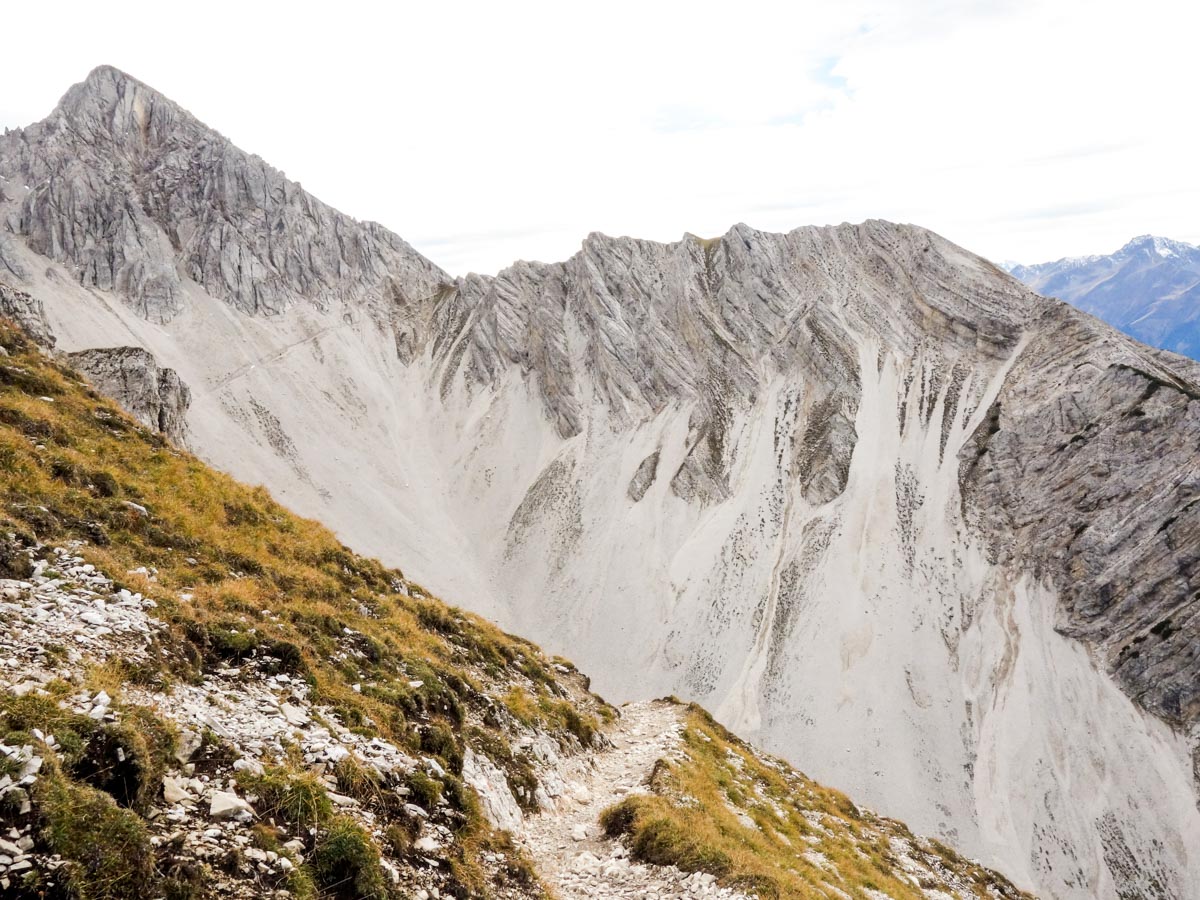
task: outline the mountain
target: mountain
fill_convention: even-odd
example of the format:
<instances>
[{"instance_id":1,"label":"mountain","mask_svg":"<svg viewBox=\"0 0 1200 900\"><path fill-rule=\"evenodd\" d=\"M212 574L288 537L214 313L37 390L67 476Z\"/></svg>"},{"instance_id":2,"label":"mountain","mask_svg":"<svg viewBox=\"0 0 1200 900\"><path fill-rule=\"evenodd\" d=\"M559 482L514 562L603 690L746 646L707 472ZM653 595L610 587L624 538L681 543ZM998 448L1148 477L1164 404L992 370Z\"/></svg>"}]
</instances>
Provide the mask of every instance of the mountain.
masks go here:
<instances>
[{"instance_id":1,"label":"mountain","mask_svg":"<svg viewBox=\"0 0 1200 900\"><path fill-rule=\"evenodd\" d=\"M1041 294L1062 299L1150 345L1194 358L1200 358L1200 247L1146 234L1132 240L1113 254L1071 258L1030 266L1015 264L1005 267L1016 277Z\"/></svg>"},{"instance_id":2,"label":"mountain","mask_svg":"<svg viewBox=\"0 0 1200 900\"><path fill-rule=\"evenodd\" d=\"M725 726L922 833L933 834L1049 897L1187 897L1200 876L1197 782L1200 559L1196 365L1141 345L1066 305L1037 295L991 264L921 228L876 221L771 235L739 224L719 238L660 243L594 234L563 264L517 263L495 276L449 277L381 229L339 216L133 78L100 68L43 122L0 138L4 267L12 287L44 303L44 322L19 301L12 307L66 351L140 346L188 387L187 442L204 459L330 525L347 545L395 564L439 593L580 662L600 693L618 702L674 694L710 707ZM175 272L169 304L146 292L147 272ZM220 264L197 264L213 243L237 248ZM270 302L246 302L253 293L261 278ZM271 193L228 187L261 181Z\"/></svg>"},{"instance_id":3,"label":"mountain","mask_svg":"<svg viewBox=\"0 0 1200 900\"><path fill-rule=\"evenodd\" d=\"M404 576L343 547L325 528L289 513L266 494L220 475L105 401L71 369L42 355L14 326L0 323L0 622L0 703L0 890L5 898L344 898L479 897L520 898L638 896L740 898L882 891L895 898L922 897L918 885L954 897L1027 898L1002 877L756 752L696 709L666 700L613 709L587 690L587 680L571 665L440 602Z\"/></svg>"}]
</instances>

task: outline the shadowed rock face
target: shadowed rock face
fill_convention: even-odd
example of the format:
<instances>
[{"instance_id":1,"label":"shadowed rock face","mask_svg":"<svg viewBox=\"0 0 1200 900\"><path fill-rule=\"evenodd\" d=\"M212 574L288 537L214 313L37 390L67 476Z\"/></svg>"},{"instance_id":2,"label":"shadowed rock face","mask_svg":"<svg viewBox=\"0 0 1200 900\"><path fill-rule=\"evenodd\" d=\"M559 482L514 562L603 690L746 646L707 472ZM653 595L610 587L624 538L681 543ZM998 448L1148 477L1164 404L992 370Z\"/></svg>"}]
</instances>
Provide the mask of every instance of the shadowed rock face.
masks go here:
<instances>
[{"instance_id":1,"label":"shadowed rock face","mask_svg":"<svg viewBox=\"0 0 1200 900\"><path fill-rule=\"evenodd\" d=\"M1191 758L1198 723L1200 429L1196 367L1128 340L1090 317L1030 292L990 264L923 229L877 221L769 235L739 224L720 238L667 244L594 235L565 263L518 263L495 276L451 280L386 233L339 216L132 79L102 68L73 90L47 121L0 140L1 216L15 233L0 258L46 290L47 313L67 350L140 341L193 386L190 444L239 476L271 486L304 513L329 521L354 547L400 563L447 594L578 660L613 699L678 693L712 706L727 724L919 829L942 835L1053 897L1185 897L1200 877L1200 823ZM111 291L131 304L106 304L84 287Z\"/></svg>"},{"instance_id":2,"label":"shadowed rock face","mask_svg":"<svg viewBox=\"0 0 1200 900\"><path fill-rule=\"evenodd\" d=\"M191 392L173 369L160 367L152 354L140 347L113 347L87 350L67 354L67 360L72 367L87 375L96 388L113 399L124 409L148 427L160 432L177 445L185 446L187 434L186 414L191 401Z\"/></svg>"},{"instance_id":3,"label":"shadowed rock face","mask_svg":"<svg viewBox=\"0 0 1200 900\"><path fill-rule=\"evenodd\" d=\"M1000 557L1043 574L1057 585L1062 606L1060 630L1095 646L1123 689L1147 709L1177 725L1193 725L1200 717L1200 488L1200 366L1135 345L1090 318L1059 305L1048 305L1030 342L984 420L960 455L964 507Z\"/></svg>"}]
</instances>

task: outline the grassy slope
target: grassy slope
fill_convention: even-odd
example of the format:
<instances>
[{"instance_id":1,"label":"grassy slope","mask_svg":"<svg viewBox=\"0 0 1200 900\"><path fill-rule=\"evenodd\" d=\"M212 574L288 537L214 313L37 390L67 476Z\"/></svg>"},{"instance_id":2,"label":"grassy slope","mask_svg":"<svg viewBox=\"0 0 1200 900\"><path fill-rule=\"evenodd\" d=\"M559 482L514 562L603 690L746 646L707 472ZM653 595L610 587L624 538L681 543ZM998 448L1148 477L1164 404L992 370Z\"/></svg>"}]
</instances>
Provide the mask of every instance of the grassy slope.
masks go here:
<instances>
[{"instance_id":1,"label":"grassy slope","mask_svg":"<svg viewBox=\"0 0 1200 900\"><path fill-rule=\"evenodd\" d=\"M605 811L601 819L609 835L627 835L636 858L719 874L724 883L747 887L762 897L831 898L847 896L871 900L873 891L898 900L919 900L925 896L921 888L938 888L950 884L967 896L1017 898L1027 897L999 874L969 862L939 842L916 838L903 824L857 808L845 795L815 783L783 762L760 756L694 705L688 710L684 760L656 766L649 795L632 797Z\"/></svg>"},{"instance_id":2,"label":"grassy slope","mask_svg":"<svg viewBox=\"0 0 1200 900\"><path fill-rule=\"evenodd\" d=\"M307 678L313 702L329 706L351 730L384 737L412 753L437 757L451 773L459 772L465 740L509 765L514 781L528 783L532 774L508 740L519 725L535 725L556 735L568 748L590 740L596 716L610 711L592 698L561 686L562 674L532 645L432 598L397 572L353 553L320 524L296 516L273 501L265 489L246 487L151 434L86 385L76 373L43 356L16 328L0 323L0 345L9 355L0 361L0 530L53 546L74 538L88 542L80 552L101 570L158 603L156 616L170 624L169 650L161 667L108 675L156 685L198 680L202 670L268 654ZM473 855L505 845L469 806L458 875L466 894L484 888ZM15 729L25 734L53 715L51 703L38 717L29 700L0 707L0 739ZM461 797L455 785L418 787ZM142 566L158 569L154 578L128 573Z\"/></svg>"},{"instance_id":3,"label":"grassy slope","mask_svg":"<svg viewBox=\"0 0 1200 900\"><path fill-rule=\"evenodd\" d=\"M172 680L195 681L205 669L268 654L307 678L314 702L328 705L352 729L385 737L415 754L438 757L450 773L458 772L467 743L501 763L530 806L535 776L509 739L523 725L549 730L568 748L586 744L609 708L581 690L564 687L562 673L533 646L428 596L399 573L351 552L320 524L299 518L274 502L264 489L243 486L143 429L69 370L44 356L16 329L0 321L0 443L0 530L53 545L73 538L87 542L80 552L98 568L157 602L157 616L169 624L171 647L158 668L99 674L115 686L124 678L169 687ZM860 898L877 888L898 899L920 896L912 881L898 875L889 837L915 841L902 825L859 812L848 799L754 753L695 709L686 734L689 760L657 771L654 795L625 802L605 816L612 833L626 833L643 859L718 873L724 882L754 887L764 896L837 896L829 884ZM60 853L126 861L101 884L77 880L81 896L121 896L127 883L186 894L139 838L138 810L117 810L71 770L72 753L50 769L42 798L44 834L59 836ZM365 857L363 896L381 889L370 863L379 852L336 815L297 760L281 760L249 788L285 820L319 824L321 838L290 887L302 895L320 886L322 864L345 868L347 858ZM413 783L414 792L449 795L463 811L455 879L461 897L489 892L476 857L485 850L508 854L514 879L527 878L513 845L482 822L477 806L451 775L443 784ZM95 725L32 696L0 701L0 738L22 739L39 724L82 749L94 737ZM1002 878L965 862L941 846L924 843L922 853L977 887L1019 896ZM101 826L83 833L56 810L90 808ZM351 770L337 773L344 792L370 791ZM168 749L170 734L146 741L148 759ZM155 567L156 578L126 574L139 567ZM154 738L156 724L146 720L138 731ZM829 863L824 867L804 850L819 852Z\"/></svg>"}]
</instances>

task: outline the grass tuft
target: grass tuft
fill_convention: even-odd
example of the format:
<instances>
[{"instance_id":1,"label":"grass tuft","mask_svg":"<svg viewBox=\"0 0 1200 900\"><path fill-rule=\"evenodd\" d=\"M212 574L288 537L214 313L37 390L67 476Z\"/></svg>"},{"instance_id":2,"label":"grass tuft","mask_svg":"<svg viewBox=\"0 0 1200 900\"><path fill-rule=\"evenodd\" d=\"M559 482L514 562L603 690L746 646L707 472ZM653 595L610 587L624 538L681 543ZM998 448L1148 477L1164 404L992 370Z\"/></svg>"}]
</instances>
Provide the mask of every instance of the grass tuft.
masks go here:
<instances>
[{"instance_id":1,"label":"grass tuft","mask_svg":"<svg viewBox=\"0 0 1200 900\"><path fill-rule=\"evenodd\" d=\"M309 863L314 883L322 897L344 898L344 900L366 900L386 896L386 884L378 850L368 833L351 818L339 815L332 820L319 841Z\"/></svg>"},{"instance_id":2,"label":"grass tuft","mask_svg":"<svg viewBox=\"0 0 1200 900\"><path fill-rule=\"evenodd\" d=\"M38 823L38 840L47 853L57 853L68 862L59 872L73 895L80 900L125 900L129 897L150 897L155 880L154 857L143 823L134 812L119 807L111 796L94 788L71 781L49 760L33 789Z\"/></svg>"}]
</instances>

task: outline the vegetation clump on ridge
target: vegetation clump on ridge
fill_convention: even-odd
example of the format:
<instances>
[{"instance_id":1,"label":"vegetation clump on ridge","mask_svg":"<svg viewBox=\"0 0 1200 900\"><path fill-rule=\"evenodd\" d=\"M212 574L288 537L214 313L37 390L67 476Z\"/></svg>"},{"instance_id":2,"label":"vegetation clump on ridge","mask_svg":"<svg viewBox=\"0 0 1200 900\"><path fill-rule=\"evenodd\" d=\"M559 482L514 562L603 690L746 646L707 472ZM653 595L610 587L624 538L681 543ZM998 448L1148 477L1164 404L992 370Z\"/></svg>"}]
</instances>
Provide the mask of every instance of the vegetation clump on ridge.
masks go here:
<instances>
[{"instance_id":1,"label":"vegetation clump on ridge","mask_svg":"<svg viewBox=\"0 0 1200 900\"><path fill-rule=\"evenodd\" d=\"M937 889L951 881L962 895L1011 900L1030 897L997 873L965 859L937 841L915 837L902 823L862 810L842 793L819 785L781 761L763 757L713 720L707 712L694 704L687 709L683 759L658 762L651 778L650 793L631 796L602 812L601 823L608 836L625 838L635 859L718 875L723 884L742 888L762 898L890 897L894 900L923 900L926 888Z\"/></svg>"}]
</instances>

